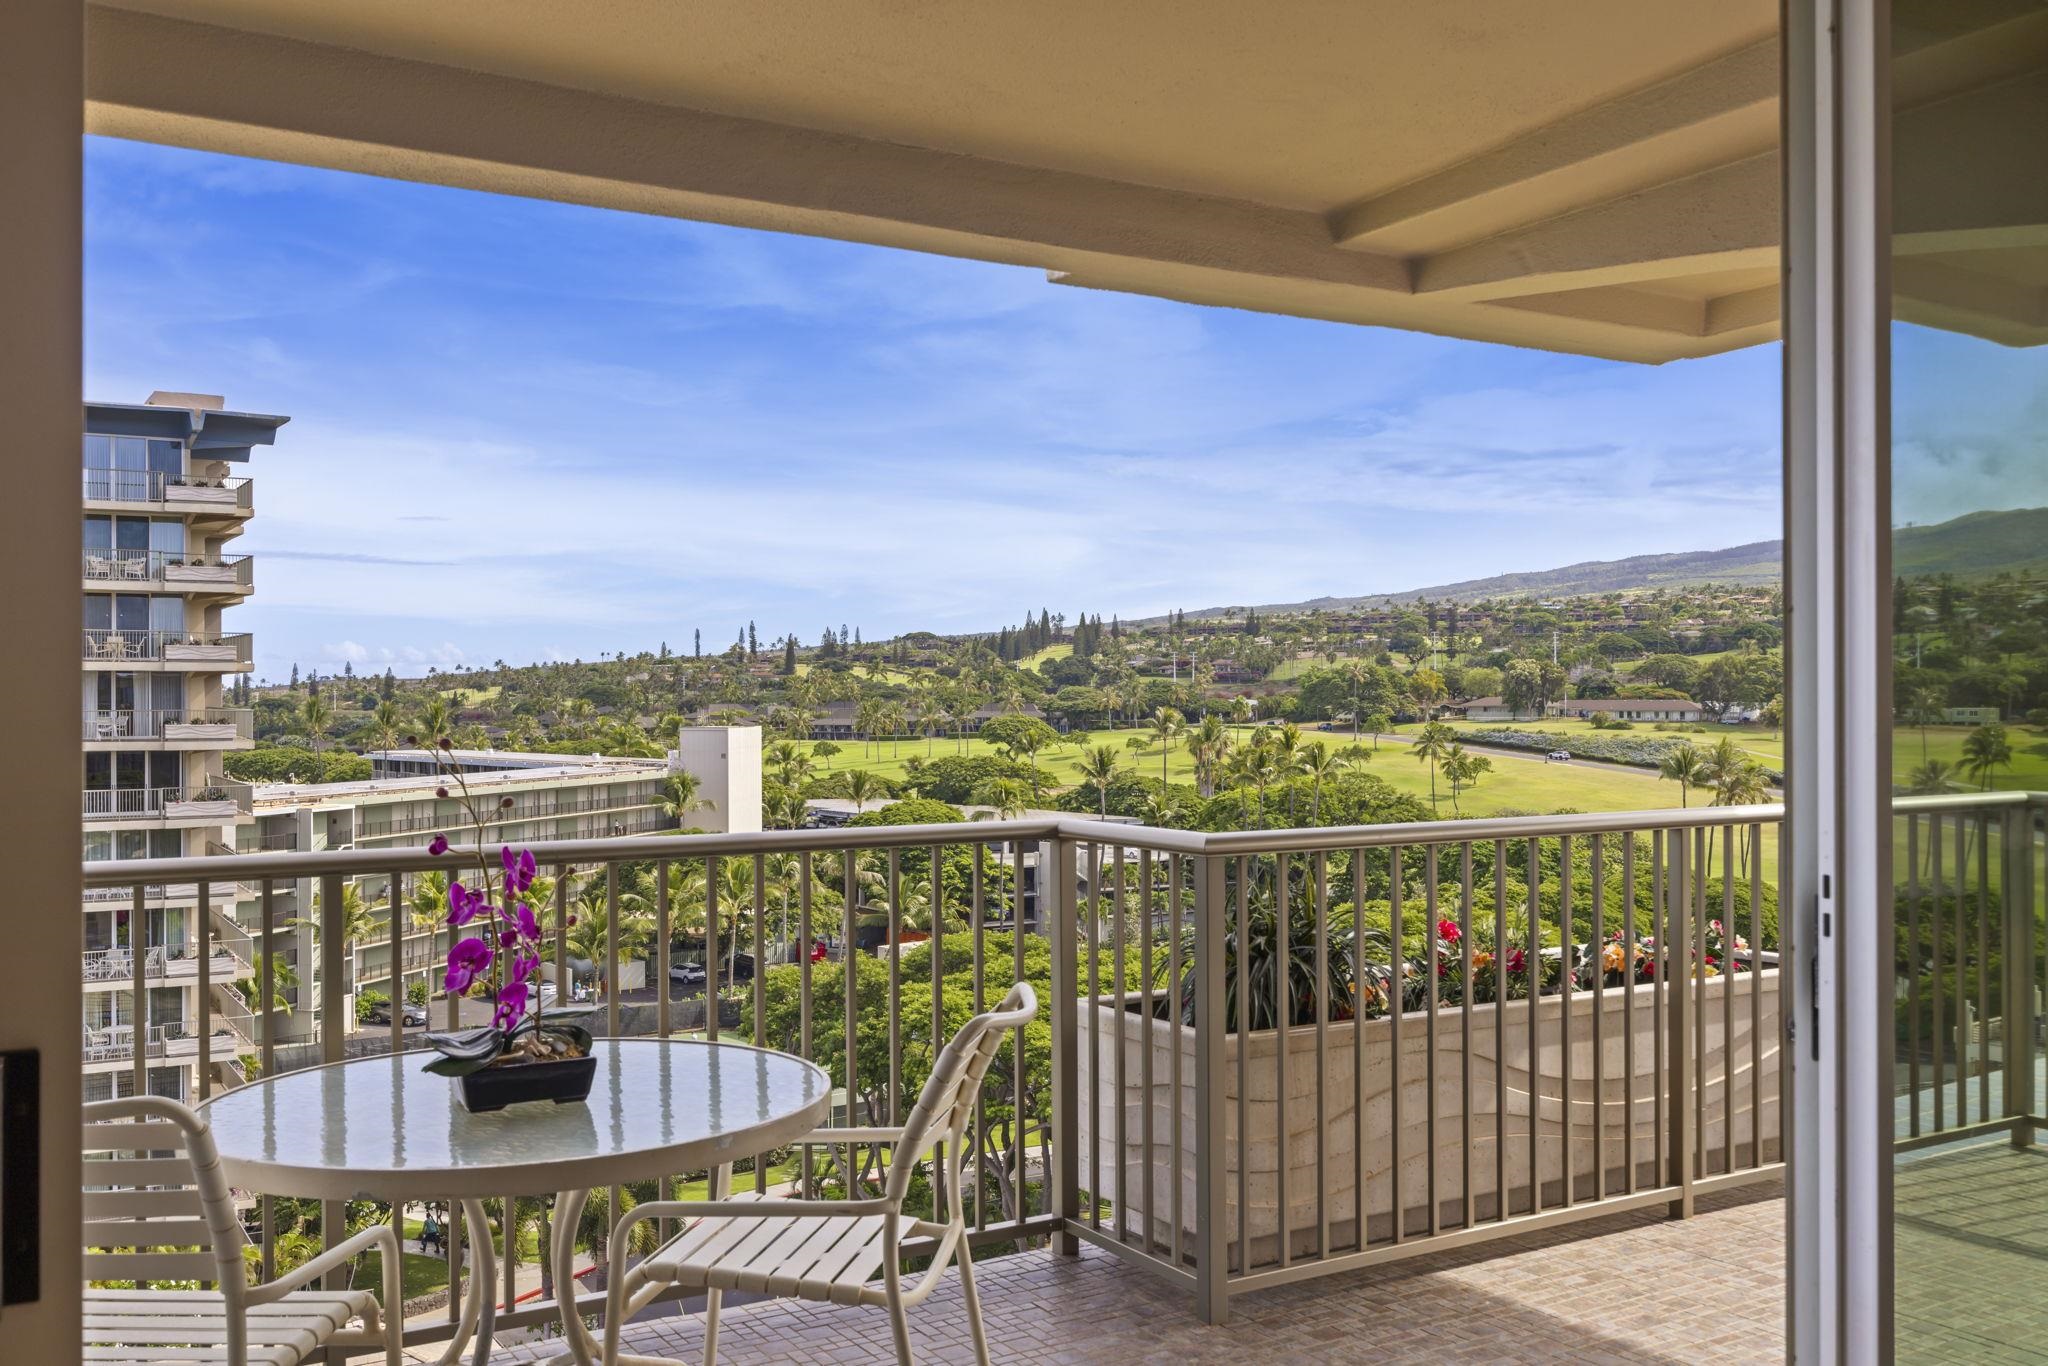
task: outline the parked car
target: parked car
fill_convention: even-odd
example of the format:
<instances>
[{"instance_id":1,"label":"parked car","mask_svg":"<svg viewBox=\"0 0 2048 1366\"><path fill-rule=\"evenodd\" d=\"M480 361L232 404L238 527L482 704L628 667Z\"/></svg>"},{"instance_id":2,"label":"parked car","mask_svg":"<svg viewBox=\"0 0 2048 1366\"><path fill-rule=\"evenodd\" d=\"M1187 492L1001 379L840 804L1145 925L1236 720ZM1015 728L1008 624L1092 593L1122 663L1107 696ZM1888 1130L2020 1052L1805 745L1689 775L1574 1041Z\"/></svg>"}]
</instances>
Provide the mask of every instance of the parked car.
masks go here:
<instances>
[{"instance_id":1,"label":"parked car","mask_svg":"<svg viewBox=\"0 0 2048 1366\"><path fill-rule=\"evenodd\" d=\"M1546 756L1546 761L1563 762L1569 762L1573 757L1568 750L1559 749L1548 752Z\"/></svg>"},{"instance_id":2,"label":"parked car","mask_svg":"<svg viewBox=\"0 0 2048 1366\"><path fill-rule=\"evenodd\" d=\"M406 1002L402 1008L403 1025L407 1027L425 1027L428 1022L428 1012L425 1006ZM388 1001L373 1004L368 1011L367 1020L368 1024L388 1026L392 1022L391 1006Z\"/></svg>"}]
</instances>

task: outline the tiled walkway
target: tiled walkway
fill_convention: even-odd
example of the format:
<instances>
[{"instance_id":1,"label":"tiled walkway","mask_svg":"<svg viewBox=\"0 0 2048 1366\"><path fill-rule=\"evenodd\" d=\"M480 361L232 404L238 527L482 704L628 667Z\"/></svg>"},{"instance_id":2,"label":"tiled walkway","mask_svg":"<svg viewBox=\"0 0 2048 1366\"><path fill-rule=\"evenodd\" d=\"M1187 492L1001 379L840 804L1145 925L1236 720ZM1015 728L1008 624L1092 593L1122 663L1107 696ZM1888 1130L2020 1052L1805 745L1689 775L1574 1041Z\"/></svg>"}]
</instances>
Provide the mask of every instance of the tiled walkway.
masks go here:
<instances>
[{"instance_id":1,"label":"tiled walkway","mask_svg":"<svg viewBox=\"0 0 2048 1366\"><path fill-rule=\"evenodd\" d=\"M2048 1363L2048 1151L2038 1146L2022 1152L1996 1140L1963 1148L1918 1155L1900 1164L1894 1175L1896 1316L1896 1356L1900 1363L1964 1361L1994 1366Z\"/></svg>"},{"instance_id":2,"label":"tiled walkway","mask_svg":"<svg viewBox=\"0 0 2048 1366\"><path fill-rule=\"evenodd\" d=\"M1397 1362L1654 1363L1780 1362L1783 1358L1783 1203L1776 1185L1705 1199L1695 1220L1680 1222L1641 1212L1269 1291L1236 1300L1228 1326L1202 1327L1186 1297L1108 1254L1089 1250L1070 1260L1039 1251L984 1262L978 1278L995 1362L1186 1366L1192 1363ZM888 1323L882 1311L771 1301L729 1309L721 1318L720 1361L735 1366L788 1362L871 1363L890 1359ZM910 1315L915 1346L922 1363L971 1361L956 1278ZM637 1324L626 1334L630 1351L700 1360L701 1320L693 1314ZM537 1346L502 1349L493 1360L527 1362L548 1355Z\"/></svg>"}]
</instances>

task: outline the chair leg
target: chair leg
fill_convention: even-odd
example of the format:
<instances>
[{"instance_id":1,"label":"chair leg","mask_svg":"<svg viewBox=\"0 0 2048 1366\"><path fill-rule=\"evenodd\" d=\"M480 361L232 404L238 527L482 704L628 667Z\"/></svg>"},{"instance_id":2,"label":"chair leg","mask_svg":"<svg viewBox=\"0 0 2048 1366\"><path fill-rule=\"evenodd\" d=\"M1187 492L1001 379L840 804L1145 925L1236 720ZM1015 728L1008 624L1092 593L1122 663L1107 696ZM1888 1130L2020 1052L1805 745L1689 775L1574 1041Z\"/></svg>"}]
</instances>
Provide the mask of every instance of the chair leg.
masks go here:
<instances>
[{"instance_id":1,"label":"chair leg","mask_svg":"<svg viewBox=\"0 0 2048 1366\"><path fill-rule=\"evenodd\" d=\"M704 1366L716 1366L719 1317L722 1291L717 1289L706 1289L705 1327L703 1360Z\"/></svg>"},{"instance_id":2,"label":"chair leg","mask_svg":"<svg viewBox=\"0 0 2048 1366\"><path fill-rule=\"evenodd\" d=\"M914 1366L909 1337L906 1313L901 1303L897 1302L889 1305L897 1361L899 1366Z\"/></svg>"},{"instance_id":3,"label":"chair leg","mask_svg":"<svg viewBox=\"0 0 2048 1366\"><path fill-rule=\"evenodd\" d=\"M971 1253L963 1239L959 1252L959 1267L961 1275L963 1294L977 1366L989 1366L990 1361L981 1310L973 1274Z\"/></svg>"}]
</instances>

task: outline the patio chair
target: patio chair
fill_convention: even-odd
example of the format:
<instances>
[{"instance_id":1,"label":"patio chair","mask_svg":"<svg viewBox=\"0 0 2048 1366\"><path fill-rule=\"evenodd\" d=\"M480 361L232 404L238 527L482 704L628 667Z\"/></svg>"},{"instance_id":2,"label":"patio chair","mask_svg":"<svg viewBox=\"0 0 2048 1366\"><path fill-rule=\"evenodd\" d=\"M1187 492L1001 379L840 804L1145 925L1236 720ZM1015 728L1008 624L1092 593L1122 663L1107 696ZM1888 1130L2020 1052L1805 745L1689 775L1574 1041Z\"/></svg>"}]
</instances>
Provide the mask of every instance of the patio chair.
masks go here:
<instances>
[{"instance_id":1,"label":"patio chair","mask_svg":"<svg viewBox=\"0 0 2048 1366\"><path fill-rule=\"evenodd\" d=\"M846 1305L884 1306L890 1314L897 1362L912 1362L905 1310L929 1297L956 1253L976 1362L986 1366L989 1358L973 1275L962 1200L964 1140L983 1080L1006 1032L1033 1019L1038 1005L1032 987L1020 981L997 1009L973 1017L946 1045L902 1128L826 1128L794 1141L824 1146L890 1145L894 1150L883 1195L875 1198L827 1201L738 1197L705 1201L648 1202L637 1206L620 1221L609 1245L622 1248L633 1225L651 1218L694 1219L695 1224L625 1273L609 1278L602 1360L608 1366L618 1366L620 1332L631 1315L670 1286L707 1292L703 1362L715 1366L721 1291L738 1290ZM915 1219L902 1211L918 1162L943 1143L940 1174L948 1207L944 1223ZM929 1264L911 1285L903 1285L899 1247L905 1238L933 1239Z\"/></svg>"},{"instance_id":2,"label":"patio chair","mask_svg":"<svg viewBox=\"0 0 2048 1366\"><path fill-rule=\"evenodd\" d=\"M83 1310L84 1362L223 1363L227 1366L295 1366L328 1346L383 1351L387 1366L400 1366L402 1345L401 1257L396 1231L388 1224L369 1229L268 1283L250 1286L245 1271L245 1236L206 1121L194 1111L168 1098L138 1097L84 1105L83 1273L86 1281L166 1281L212 1283L212 1290L86 1289ZM305 1289L326 1273L371 1248L381 1252L384 1302L395 1309L387 1323L370 1291Z\"/></svg>"}]
</instances>

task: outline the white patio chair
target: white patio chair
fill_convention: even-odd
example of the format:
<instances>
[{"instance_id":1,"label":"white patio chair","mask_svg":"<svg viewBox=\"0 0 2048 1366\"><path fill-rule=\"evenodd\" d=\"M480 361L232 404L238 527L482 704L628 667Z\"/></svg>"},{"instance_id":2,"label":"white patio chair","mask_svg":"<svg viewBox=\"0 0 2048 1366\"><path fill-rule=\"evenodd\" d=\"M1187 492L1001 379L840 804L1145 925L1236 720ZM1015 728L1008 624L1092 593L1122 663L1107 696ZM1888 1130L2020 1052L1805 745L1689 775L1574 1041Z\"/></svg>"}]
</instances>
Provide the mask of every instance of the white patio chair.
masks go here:
<instances>
[{"instance_id":1,"label":"white patio chair","mask_svg":"<svg viewBox=\"0 0 2048 1366\"><path fill-rule=\"evenodd\" d=\"M639 1204L620 1221L609 1245L624 1248L631 1226L651 1218L693 1218L696 1223L627 1272L610 1276L603 1347L605 1365L656 1360L619 1355L620 1330L632 1315L669 1286L706 1291L704 1363L715 1366L721 1291L738 1290L846 1305L884 1306L890 1313L897 1362L912 1362L905 1310L929 1297L956 1252L976 1362L988 1366L987 1346L974 1282L962 1200L964 1139L983 1079L1008 1029L1021 1027L1035 1015L1038 1003L1030 985L1019 982L997 1009L975 1016L946 1045L902 1128L828 1128L814 1131L796 1142L826 1146L890 1145L894 1150L883 1195L877 1198L833 1201L748 1198ZM915 1219L902 1210L918 1162L940 1144L947 1211L944 1223ZM899 1248L904 1238L935 1239L929 1265L909 1287L902 1283Z\"/></svg>"},{"instance_id":2,"label":"white patio chair","mask_svg":"<svg viewBox=\"0 0 2048 1366\"><path fill-rule=\"evenodd\" d=\"M214 1289L90 1289L84 1291L83 1361L295 1366L326 1346L383 1350L387 1366L402 1362L401 1259L397 1235L388 1224L369 1229L268 1283L248 1285L243 1250L247 1243L205 1119L180 1103L158 1097L134 1097L84 1105L83 1273L86 1281L213 1283ZM371 1292L306 1289L318 1278L372 1247L381 1253L385 1303L395 1308L387 1324Z\"/></svg>"}]
</instances>

